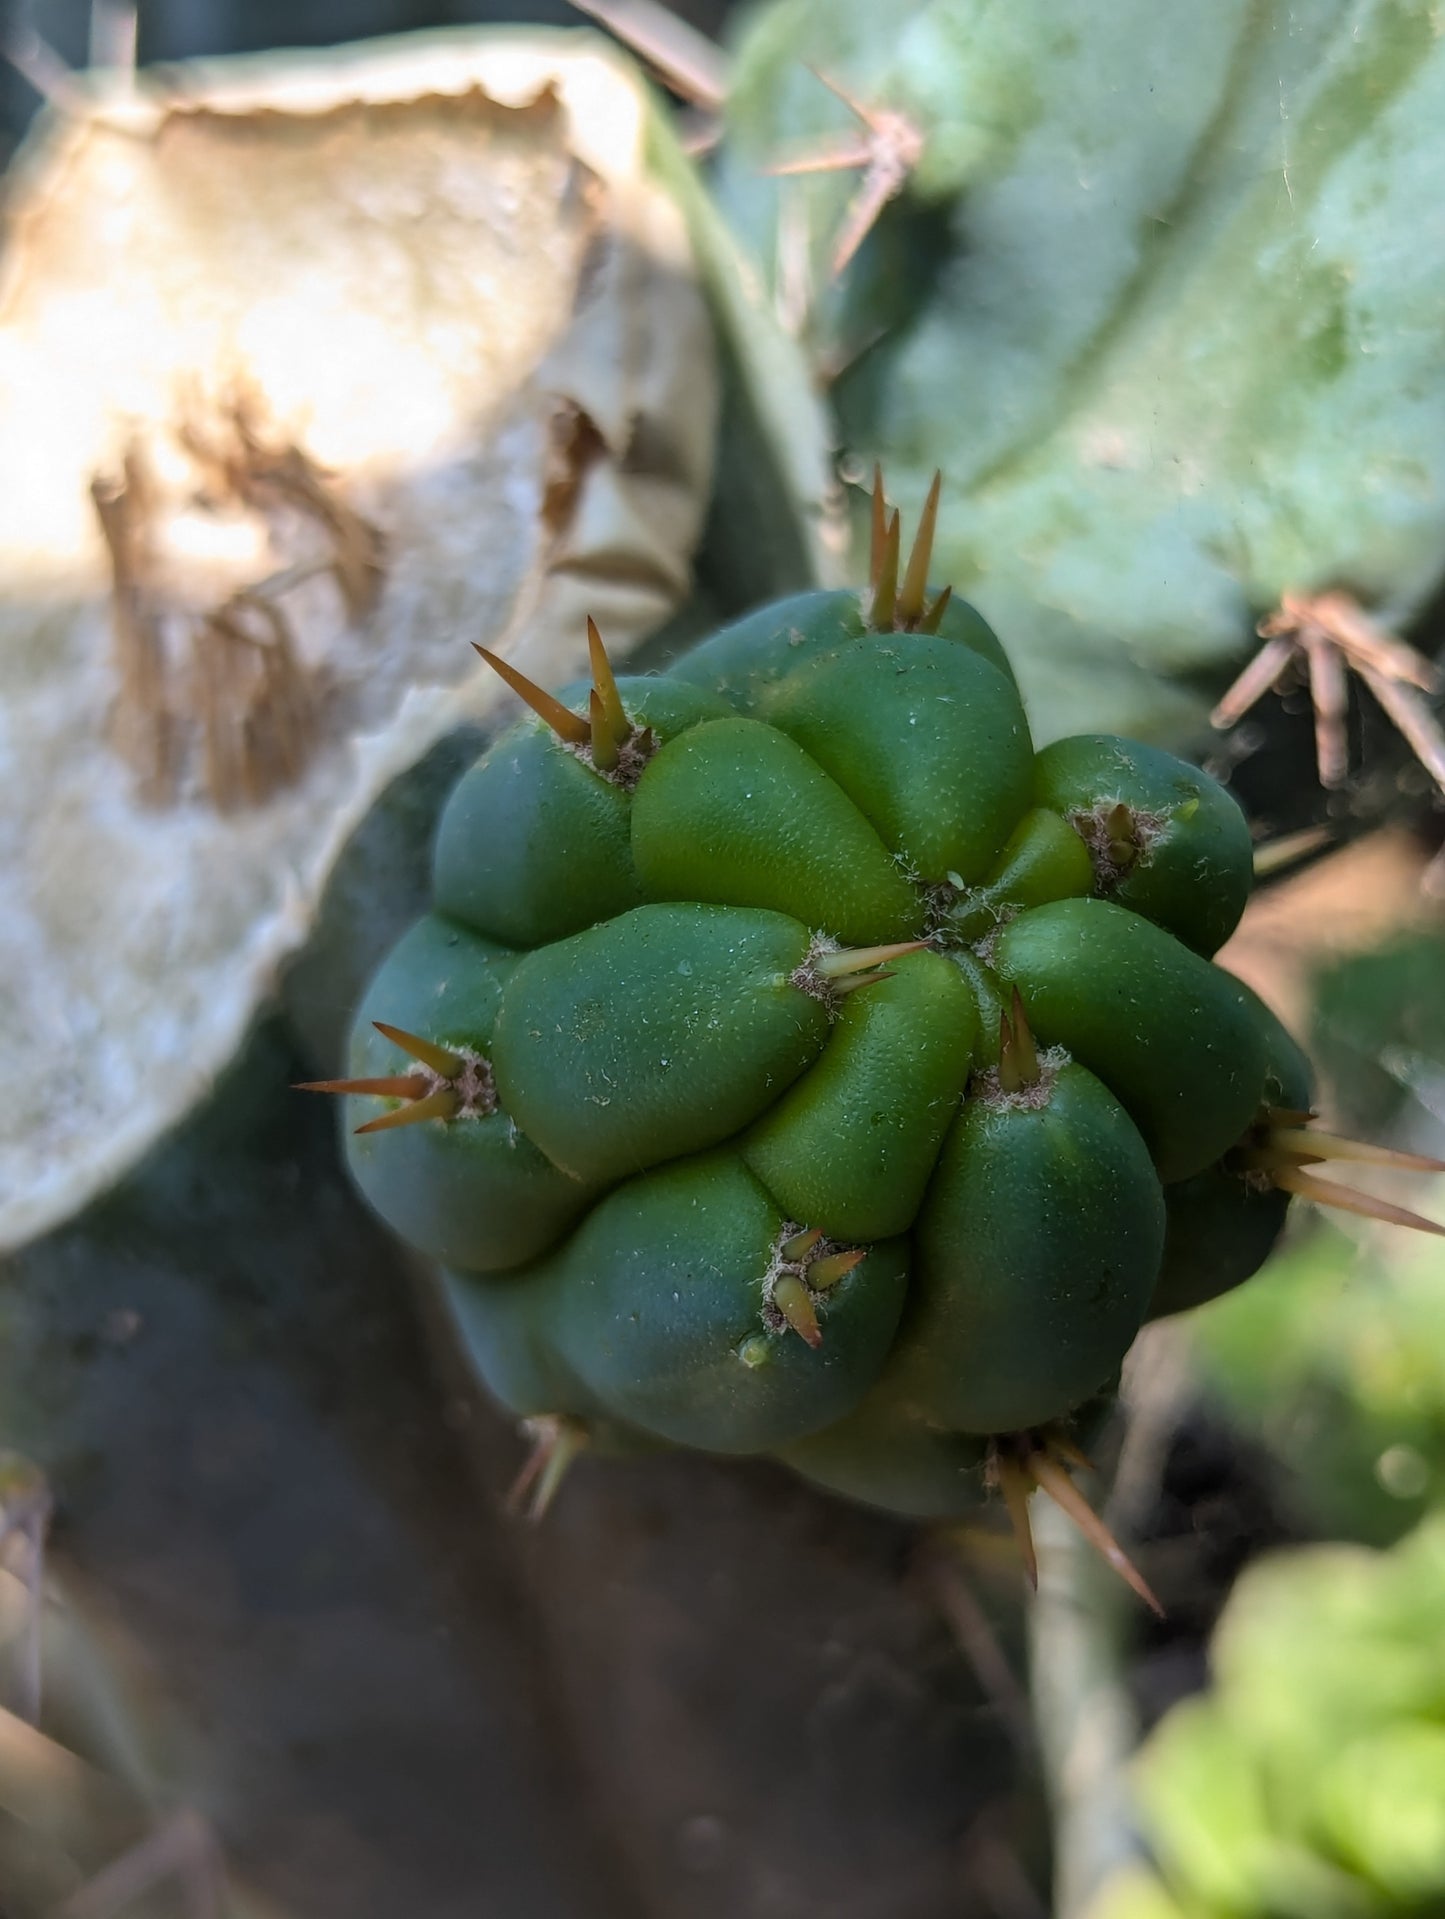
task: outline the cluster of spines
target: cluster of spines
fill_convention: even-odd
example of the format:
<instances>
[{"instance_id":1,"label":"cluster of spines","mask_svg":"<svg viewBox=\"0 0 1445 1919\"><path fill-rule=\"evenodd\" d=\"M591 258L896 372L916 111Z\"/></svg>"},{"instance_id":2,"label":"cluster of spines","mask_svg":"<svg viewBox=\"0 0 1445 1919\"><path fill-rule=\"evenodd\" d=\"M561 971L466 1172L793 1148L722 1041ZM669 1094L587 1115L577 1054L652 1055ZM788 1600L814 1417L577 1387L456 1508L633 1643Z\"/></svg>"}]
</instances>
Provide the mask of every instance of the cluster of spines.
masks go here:
<instances>
[{"instance_id":1,"label":"cluster of spines","mask_svg":"<svg viewBox=\"0 0 1445 1919\"><path fill-rule=\"evenodd\" d=\"M769 1311L777 1316L775 1330L787 1326L814 1350L823 1344L823 1335L817 1308L831 1290L867 1257L866 1247L833 1247L821 1229L788 1225L778 1248L773 1270L765 1284L764 1318L767 1324ZM741 1354L745 1363L755 1363L750 1353Z\"/></svg>"},{"instance_id":2,"label":"cluster of spines","mask_svg":"<svg viewBox=\"0 0 1445 1919\"><path fill-rule=\"evenodd\" d=\"M953 591L947 585L929 602L927 589L941 488L942 472L935 471L900 584L901 546L901 513L887 508L880 466L875 465L871 499L868 625L874 632L903 631L937 634Z\"/></svg>"},{"instance_id":3,"label":"cluster of spines","mask_svg":"<svg viewBox=\"0 0 1445 1919\"><path fill-rule=\"evenodd\" d=\"M489 1062L469 1050L456 1050L384 1022L377 1021L374 1028L417 1062L417 1072L379 1077L348 1078L300 1083L298 1090L389 1098L405 1102L354 1129L359 1134L369 1134L429 1121L488 1116L496 1110L496 1095Z\"/></svg>"},{"instance_id":4,"label":"cluster of spines","mask_svg":"<svg viewBox=\"0 0 1445 1919\"><path fill-rule=\"evenodd\" d=\"M588 715L585 720L503 658L475 642L474 649L520 699L557 734L563 744L584 756L600 775L626 787L634 786L653 749L654 741L649 729L636 727L626 711L606 649L594 618L587 616L587 632L592 681L588 696Z\"/></svg>"}]
</instances>

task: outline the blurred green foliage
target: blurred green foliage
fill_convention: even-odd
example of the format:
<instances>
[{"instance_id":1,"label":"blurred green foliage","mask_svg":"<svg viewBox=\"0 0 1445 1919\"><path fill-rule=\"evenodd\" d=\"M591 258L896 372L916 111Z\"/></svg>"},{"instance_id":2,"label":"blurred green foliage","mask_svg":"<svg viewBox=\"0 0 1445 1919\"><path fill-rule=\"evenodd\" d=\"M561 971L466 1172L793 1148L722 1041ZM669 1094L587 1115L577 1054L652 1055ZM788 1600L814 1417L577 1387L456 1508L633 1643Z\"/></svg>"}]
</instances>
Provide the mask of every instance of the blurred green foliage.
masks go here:
<instances>
[{"instance_id":1,"label":"blurred green foliage","mask_svg":"<svg viewBox=\"0 0 1445 1919\"><path fill-rule=\"evenodd\" d=\"M1445 1496L1445 1255L1435 1242L1394 1246L1381 1258L1377 1235L1366 1245L1331 1226L1307 1231L1251 1284L1199 1313L1193 1347L1208 1385L1242 1428L1265 1443L1285 1472L1285 1494L1300 1525L1318 1534L1387 1544Z\"/></svg>"},{"instance_id":2,"label":"blurred green foliage","mask_svg":"<svg viewBox=\"0 0 1445 1919\"><path fill-rule=\"evenodd\" d=\"M1445 546L1445 250L1419 242L1435 220L1445 148L1445 43L1429 0L1157 6L1148 0L903 1L883 9L866 0L781 0L758 13L738 50L718 195L785 303L813 294L805 323L817 367L833 385L846 443L864 464L879 456L907 515L939 465L946 477L937 566L1009 638L1041 737L1097 724L1156 740L1190 731L1200 711L1196 688L1249 646L1253 622L1284 592L1344 583L1395 621L1409 618L1437 583ZM828 287L829 261L858 173L771 178L763 168L859 136L860 125L819 74L867 105L904 114L923 140L913 177L838 286Z\"/></svg>"},{"instance_id":3,"label":"blurred green foliage","mask_svg":"<svg viewBox=\"0 0 1445 1919\"><path fill-rule=\"evenodd\" d=\"M1435 1516L1386 1554L1343 1545L1311 1548L1260 1563L1241 1579L1222 1618L1214 1646L1216 1685L1210 1696L1176 1707L1146 1744L1136 1767L1137 1792L1163 1881L1140 1880L1099 1904L1096 1919L1420 1919L1445 1911L1445 1637L1445 1517Z\"/></svg>"}]
</instances>

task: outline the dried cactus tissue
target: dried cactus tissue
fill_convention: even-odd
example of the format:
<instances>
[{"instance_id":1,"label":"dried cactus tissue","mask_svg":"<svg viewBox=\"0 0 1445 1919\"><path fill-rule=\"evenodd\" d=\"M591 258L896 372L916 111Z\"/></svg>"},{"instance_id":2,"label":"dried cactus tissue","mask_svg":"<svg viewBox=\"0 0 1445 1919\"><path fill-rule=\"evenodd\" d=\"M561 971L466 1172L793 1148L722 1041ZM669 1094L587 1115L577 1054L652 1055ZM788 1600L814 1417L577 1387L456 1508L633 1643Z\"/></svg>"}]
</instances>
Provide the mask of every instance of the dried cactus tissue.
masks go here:
<instances>
[{"instance_id":1,"label":"dried cactus tissue","mask_svg":"<svg viewBox=\"0 0 1445 1919\"><path fill-rule=\"evenodd\" d=\"M388 784L452 728L484 718L502 689L465 642L482 641L545 675L569 671L581 655L582 611L598 612L622 652L682 599L710 483L716 399L712 337L681 214L647 168L649 101L627 65L592 38L516 34L389 42L337 53L173 69L124 91L104 83L44 124L15 164L0 320L0 752L8 794L0 845L8 908L0 935L8 1082L17 1090L0 1125L0 1245L15 1244L68 1216L127 1169L211 1084L310 928L324 884L349 836Z\"/></svg>"}]
</instances>

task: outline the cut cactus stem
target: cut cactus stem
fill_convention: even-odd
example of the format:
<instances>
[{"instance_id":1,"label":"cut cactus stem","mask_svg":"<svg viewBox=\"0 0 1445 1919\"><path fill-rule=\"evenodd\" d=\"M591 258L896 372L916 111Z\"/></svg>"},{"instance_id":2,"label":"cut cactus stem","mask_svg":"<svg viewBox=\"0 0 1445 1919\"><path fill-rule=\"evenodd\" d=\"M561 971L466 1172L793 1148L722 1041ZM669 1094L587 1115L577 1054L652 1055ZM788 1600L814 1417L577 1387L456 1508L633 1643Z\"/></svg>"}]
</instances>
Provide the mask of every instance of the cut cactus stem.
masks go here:
<instances>
[{"instance_id":1,"label":"cut cactus stem","mask_svg":"<svg viewBox=\"0 0 1445 1919\"><path fill-rule=\"evenodd\" d=\"M772 1295L772 1303L791 1330L798 1334L810 1348L816 1349L821 1346L823 1337L812 1298L806 1285L796 1274L784 1273L775 1282Z\"/></svg>"},{"instance_id":2,"label":"cut cactus stem","mask_svg":"<svg viewBox=\"0 0 1445 1919\"><path fill-rule=\"evenodd\" d=\"M829 1255L810 1264L806 1273L806 1284L811 1290L820 1292L829 1290L860 1265L867 1256L867 1248L855 1248Z\"/></svg>"},{"instance_id":3,"label":"cut cactus stem","mask_svg":"<svg viewBox=\"0 0 1445 1919\"><path fill-rule=\"evenodd\" d=\"M1274 1186L1295 1196L1360 1216L1445 1238L1445 1226L1383 1199L1318 1178L1297 1166L1272 1170L1269 1177Z\"/></svg>"},{"instance_id":4,"label":"cut cactus stem","mask_svg":"<svg viewBox=\"0 0 1445 1919\"><path fill-rule=\"evenodd\" d=\"M444 1085L413 1103L384 1114L356 1128L356 1134L362 1135L391 1130L436 1119L447 1120L455 1117L460 1105L460 1096L452 1086Z\"/></svg>"},{"instance_id":5,"label":"cut cactus stem","mask_svg":"<svg viewBox=\"0 0 1445 1919\"><path fill-rule=\"evenodd\" d=\"M588 722L572 712L553 696L540 687L508 662L478 643L472 643L474 648L524 703L567 744L576 747L591 746L591 730Z\"/></svg>"},{"instance_id":6,"label":"cut cactus stem","mask_svg":"<svg viewBox=\"0 0 1445 1919\"><path fill-rule=\"evenodd\" d=\"M395 1026L374 1020L374 1029L442 1079L455 1078L462 1070L465 1063L463 1056L433 1042Z\"/></svg>"}]
</instances>

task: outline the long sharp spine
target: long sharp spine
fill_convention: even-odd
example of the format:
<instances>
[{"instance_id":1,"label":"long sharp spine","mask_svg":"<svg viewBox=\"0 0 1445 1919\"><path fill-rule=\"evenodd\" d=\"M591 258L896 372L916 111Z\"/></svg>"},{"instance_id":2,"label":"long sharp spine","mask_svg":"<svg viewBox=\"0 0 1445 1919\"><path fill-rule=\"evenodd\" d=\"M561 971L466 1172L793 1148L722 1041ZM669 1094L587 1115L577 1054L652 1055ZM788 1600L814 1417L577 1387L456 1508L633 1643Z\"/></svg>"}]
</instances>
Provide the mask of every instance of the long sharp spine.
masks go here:
<instances>
[{"instance_id":1,"label":"long sharp spine","mask_svg":"<svg viewBox=\"0 0 1445 1919\"><path fill-rule=\"evenodd\" d=\"M797 1275L785 1272L775 1283L771 1301L789 1327L801 1337L811 1348L816 1349L822 1345L822 1332L813 1302L808 1289Z\"/></svg>"},{"instance_id":2,"label":"long sharp spine","mask_svg":"<svg viewBox=\"0 0 1445 1919\"><path fill-rule=\"evenodd\" d=\"M434 1042L384 1022L374 1021L375 1030L443 1079L454 1079L462 1070L465 1062L462 1056Z\"/></svg>"},{"instance_id":3,"label":"long sharp spine","mask_svg":"<svg viewBox=\"0 0 1445 1919\"><path fill-rule=\"evenodd\" d=\"M625 711L612 667L595 620L588 615L587 632L593 685L608 729L616 746L620 747L632 730L631 723Z\"/></svg>"},{"instance_id":4,"label":"long sharp spine","mask_svg":"<svg viewBox=\"0 0 1445 1919\"><path fill-rule=\"evenodd\" d=\"M1100 1516L1095 1512L1062 1465L1045 1451L1035 1449L1026 1456L1024 1467L1037 1486L1061 1508L1109 1564L1161 1619L1165 1616L1161 1603Z\"/></svg>"},{"instance_id":5,"label":"long sharp spine","mask_svg":"<svg viewBox=\"0 0 1445 1919\"><path fill-rule=\"evenodd\" d=\"M589 719L590 747L593 765L597 771L605 773L615 769L619 756L619 743L607 716L599 693L594 687L589 694Z\"/></svg>"},{"instance_id":6,"label":"long sharp spine","mask_svg":"<svg viewBox=\"0 0 1445 1919\"><path fill-rule=\"evenodd\" d=\"M908 562L902 587L898 595L896 613L897 623L904 628L916 628L924 615L928 574L934 541L942 478L941 471L936 470L922 512Z\"/></svg>"},{"instance_id":7,"label":"long sharp spine","mask_svg":"<svg viewBox=\"0 0 1445 1919\"><path fill-rule=\"evenodd\" d=\"M951 599L953 590L951 585L945 585L932 604L924 613L918 623L918 630L924 634L938 634L944 614Z\"/></svg>"},{"instance_id":8,"label":"long sharp spine","mask_svg":"<svg viewBox=\"0 0 1445 1919\"><path fill-rule=\"evenodd\" d=\"M590 745L591 735L588 722L572 712L508 662L479 644L473 643L475 649L520 699L567 744L578 747Z\"/></svg>"},{"instance_id":9,"label":"long sharp spine","mask_svg":"<svg viewBox=\"0 0 1445 1919\"><path fill-rule=\"evenodd\" d=\"M452 1118L457 1112L460 1102L458 1093L451 1086L443 1086L413 1103L400 1107L356 1128L356 1134L361 1135L395 1129L436 1119L444 1120Z\"/></svg>"},{"instance_id":10,"label":"long sharp spine","mask_svg":"<svg viewBox=\"0 0 1445 1919\"><path fill-rule=\"evenodd\" d=\"M821 1243L825 1236L821 1228L801 1230L784 1242L780 1249L780 1257L787 1262L795 1262L803 1260Z\"/></svg>"},{"instance_id":11,"label":"long sharp spine","mask_svg":"<svg viewBox=\"0 0 1445 1919\"><path fill-rule=\"evenodd\" d=\"M806 1274L807 1286L814 1291L827 1291L837 1284L860 1265L867 1256L867 1248L854 1248L825 1256L809 1265Z\"/></svg>"},{"instance_id":12,"label":"long sharp spine","mask_svg":"<svg viewBox=\"0 0 1445 1919\"><path fill-rule=\"evenodd\" d=\"M1024 1468L1009 1452L1000 1451L995 1455L994 1468L1030 1586L1037 1590L1038 1568L1028 1505L1032 1482Z\"/></svg>"},{"instance_id":13,"label":"long sharp spine","mask_svg":"<svg viewBox=\"0 0 1445 1919\"><path fill-rule=\"evenodd\" d=\"M912 941L884 944L866 948L846 949L822 954L814 963L814 969L820 977L833 981L838 981L922 949L930 943L926 938Z\"/></svg>"},{"instance_id":14,"label":"long sharp spine","mask_svg":"<svg viewBox=\"0 0 1445 1919\"><path fill-rule=\"evenodd\" d=\"M875 462L871 500L869 580L870 588L876 593L883 563L887 529L887 511L881 465Z\"/></svg>"},{"instance_id":15,"label":"long sharp spine","mask_svg":"<svg viewBox=\"0 0 1445 1919\"><path fill-rule=\"evenodd\" d=\"M896 509L888 519L877 578L874 586L869 613L869 625L877 632L892 632L895 626L900 539L900 516Z\"/></svg>"},{"instance_id":16,"label":"long sharp spine","mask_svg":"<svg viewBox=\"0 0 1445 1919\"><path fill-rule=\"evenodd\" d=\"M1318 1178L1296 1166L1271 1170L1270 1179L1276 1187L1293 1195L1360 1216L1445 1238L1445 1226L1383 1199Z\"/></svg>"},{"instance_id":17,"label":"long sharp spine","mask_svg":"<svg viewBox=\"0 0 1445 1919\"><path fill-rule=\"evenodd\" d=\"M1267 1147L1302 1160L1345 1160L1409 1171L1445 1173L1445 1160L1406 1152L1304 1127L1274 1126L1267 1135Z\"/></svg>"},{"instance_id":18,"label":"long sharp spine","mask_svg":"<svg viewBox=\"0 0 1445 1919\"><path fill-rule=\"evenodd\" d=\"M297 1083L295 1090L304 1090L336 1095L375 1096L417 1100L426 1093L432 1082L427 1076L418 1074L342 1079Z\"/></svg>"},{"instance_id":19,"label":"long sharp spine","mask_svg":"<svg viewBox=\"0 0 1445 1919\"><path fill-rule=\"evenodd\" d=\"M1016 987L1013 991L1011 1012L1000 1011L999 1058L998 1076L1000 1086L1005 1093L1018 1093L1039 1084L1043 1076L1033 1035L1028 1024L1020 993Z\"/></svg>"}]
</instances>

